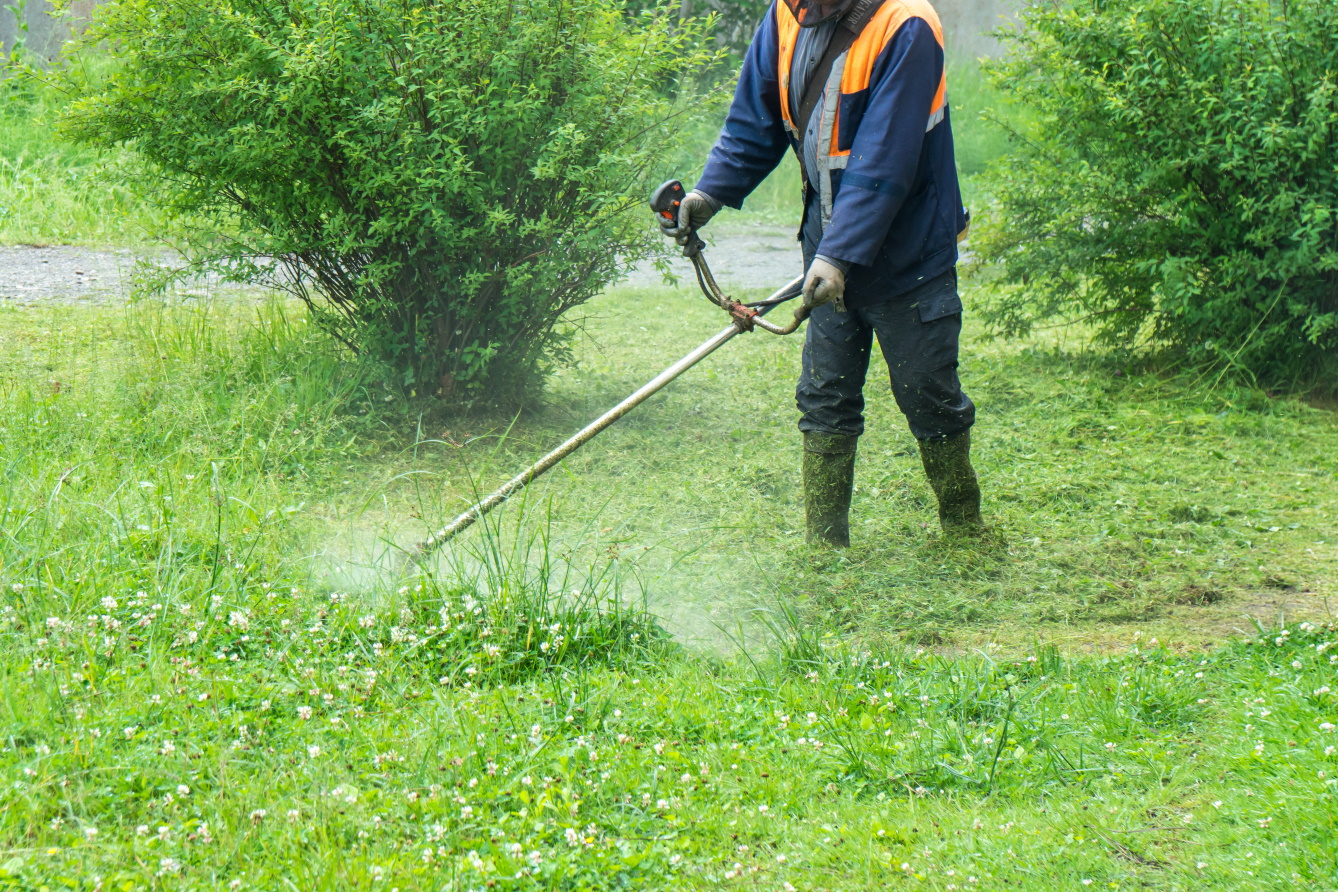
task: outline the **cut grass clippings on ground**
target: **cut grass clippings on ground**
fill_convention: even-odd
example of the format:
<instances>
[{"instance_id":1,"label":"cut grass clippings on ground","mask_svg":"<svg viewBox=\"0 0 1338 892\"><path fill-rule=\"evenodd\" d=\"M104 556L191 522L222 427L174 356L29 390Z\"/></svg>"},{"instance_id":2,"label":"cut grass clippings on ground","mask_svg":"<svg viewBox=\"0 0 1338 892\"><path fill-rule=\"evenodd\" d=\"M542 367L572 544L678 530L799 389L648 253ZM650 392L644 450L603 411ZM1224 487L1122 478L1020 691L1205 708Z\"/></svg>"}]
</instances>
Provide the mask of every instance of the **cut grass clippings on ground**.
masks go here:
<instances>
[{"instance_id":1,"label":"cut grass clippings on ground","mask_svg":"<svg viewBox=\"0 0 1338 892\"><path fill-rule=\"evenodd\" d=\"M940 539L912 443L883 387L871 382L852 552L810 553L800 543L792 390L799 340L742 338L579 453L425 576L384 574L362 587L330 587L313 555L351 526L394 544L433 528L722 326L689 292L617 291L593 305L576 367L557 376L544 407L515 419L445 419L335 352L285 304L0 309L0 768L6 780L0 883L17 888L581 888L1025 888L1277 889L1334 887L1337 632L1323 614L1334 576L1334 415L1296 402L1150 374L1101 356L980 344L969 328L963 377L981 409L977 456L1001 543L982 551ZM725 642L750 621L744 650L685 648L660 632L674 603Z\"/></svg>"}]
</instances>

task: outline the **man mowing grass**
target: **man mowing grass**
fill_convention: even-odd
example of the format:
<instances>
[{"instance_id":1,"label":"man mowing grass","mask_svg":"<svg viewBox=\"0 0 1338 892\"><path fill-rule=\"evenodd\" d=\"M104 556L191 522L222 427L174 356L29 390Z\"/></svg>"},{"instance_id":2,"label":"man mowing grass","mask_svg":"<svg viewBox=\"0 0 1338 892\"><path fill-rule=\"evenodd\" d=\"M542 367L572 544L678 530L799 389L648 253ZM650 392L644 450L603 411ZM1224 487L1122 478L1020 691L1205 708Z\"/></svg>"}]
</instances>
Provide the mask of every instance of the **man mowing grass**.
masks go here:
<instances>
[{"instance_id":1,"label":"man mowing grass","mask_svg":"<svg viewBox=\"0 0 1338 892\"><path fill-rule=\"evenodd\" d=\"M811 312L798 387L807 537L811 543L848 547L849 515L857 442L864 429L862 393L875 334L888 367L893 393L917 440L945 533L983 532L979 485L969 457L974 405L960 387L957 371L962 306L957 289L957 242L969 223L959 191L947 100L943 36L938 16L926 0L777 0L759 27L746 56L731 109L695 190L682 201L676 221L663 224L667 235L682 241L726 205L737 208L793 147L802 163L804 207L800 236L807 273L802 299Z\"/></svg>"}]
</instances>

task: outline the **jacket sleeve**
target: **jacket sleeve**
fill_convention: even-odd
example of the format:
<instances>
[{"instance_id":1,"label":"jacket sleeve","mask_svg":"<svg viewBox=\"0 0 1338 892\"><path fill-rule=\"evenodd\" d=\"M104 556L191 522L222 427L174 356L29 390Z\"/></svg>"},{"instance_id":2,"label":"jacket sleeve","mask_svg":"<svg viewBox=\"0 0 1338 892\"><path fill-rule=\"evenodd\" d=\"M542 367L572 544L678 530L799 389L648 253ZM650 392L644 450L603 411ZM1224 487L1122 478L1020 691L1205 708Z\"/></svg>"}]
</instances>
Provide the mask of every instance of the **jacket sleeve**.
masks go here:
<instances>
[{"instance_id":1,"label":"jacket sleeve","mask_svg":"<svg viewBox=\"0 0 1338 892\"><path fill-rule=\"evenodd\" d=\"M905 22L881 52L872 72L869 96L833 206L831 219L817 253L861 265L872 265L917 177L926 130L943 73L944 54L929 24L917 17Z\"/></svg>"},{"instance_id":2,"label":"jacket sleeve","mask_svg":"<svg viewBox=\"0 0 1338 892\"><path fill-rule=\"evenodd\" d=\"M757 30L746 54L730 110L720 135L710 153L704 170L696 185L697 189L736 209L741 208L743 201L781 161L789 145L782 117L778 76L779 40L774 3Z\"/></svg>"}]
</instances>

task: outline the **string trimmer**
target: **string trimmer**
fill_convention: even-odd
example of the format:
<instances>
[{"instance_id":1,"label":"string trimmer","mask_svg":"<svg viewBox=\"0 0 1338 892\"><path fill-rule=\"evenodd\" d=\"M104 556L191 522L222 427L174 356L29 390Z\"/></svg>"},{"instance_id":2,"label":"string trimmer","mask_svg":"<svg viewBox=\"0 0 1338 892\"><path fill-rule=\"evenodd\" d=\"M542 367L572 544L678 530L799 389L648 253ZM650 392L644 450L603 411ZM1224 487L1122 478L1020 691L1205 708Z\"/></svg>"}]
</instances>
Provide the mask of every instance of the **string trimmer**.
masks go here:
<instances>
[{"instance_id":1,"label":"string trimmer","mask_svg":"<svg viewBox=\"0 0 1338 892\"><path fill-rule=\"evenodd\" d=\"M683 247L683 253L692 263L700 287L707 299L730 315L731 325L695 349L559 446L427 538L413 546L408 553L410 559L419 563L631 411L736 336L758 328L781 336L793 334L810 313L803 307L796 311L793 321L785 326L774 325L763 318L771 309L800 295L805 277L799 276L762 301L747 303L732 300L720 290L703 255L705 244L695 232L690 232ZM657 188L650 202L652 211L670 221L676 220L678 206L686 194L680 181L672 180Z\"/></svg>"}]
</instances>

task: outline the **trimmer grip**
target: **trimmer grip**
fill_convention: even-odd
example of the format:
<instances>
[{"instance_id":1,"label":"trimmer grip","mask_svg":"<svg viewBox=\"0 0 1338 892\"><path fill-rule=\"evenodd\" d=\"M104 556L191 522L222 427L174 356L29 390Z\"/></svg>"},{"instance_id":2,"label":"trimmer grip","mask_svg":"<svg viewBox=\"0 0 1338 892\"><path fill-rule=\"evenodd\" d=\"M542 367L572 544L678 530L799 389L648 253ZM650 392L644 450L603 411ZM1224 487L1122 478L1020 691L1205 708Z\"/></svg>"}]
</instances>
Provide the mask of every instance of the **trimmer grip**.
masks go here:
<instances>
[{"instance_id":1,"label":"trimmer grip","mask_svg":"<svg viewBox=\"0 0 1338 892\"><path fill-rule=\"evenodd\" d=\"M650 204L651 208L659 218L661 226L671 228L677 225L679 209L683 200L686 196L686 192L681 182L675 179L666 182L657 188L651 197Z\"/></svg>"}]
</instances>

